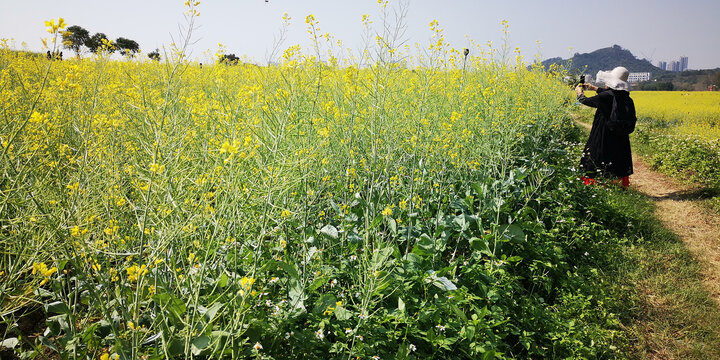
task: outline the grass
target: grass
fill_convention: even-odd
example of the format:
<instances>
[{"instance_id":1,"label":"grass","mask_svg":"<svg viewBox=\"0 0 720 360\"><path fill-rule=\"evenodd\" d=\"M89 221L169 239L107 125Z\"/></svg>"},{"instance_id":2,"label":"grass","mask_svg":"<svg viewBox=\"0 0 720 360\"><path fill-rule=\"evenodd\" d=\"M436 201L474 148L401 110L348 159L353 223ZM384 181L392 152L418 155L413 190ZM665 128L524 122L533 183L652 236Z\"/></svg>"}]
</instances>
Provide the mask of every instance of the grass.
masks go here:
<instances>
[{"instance_id":1,"label":"grass","mask_svg":"<svg viewBox=\"0 0 720 360\"><path fill-rule=\"evenodd\" d=\"M628 326L633 339L633 351L638 358L654 358L709 359L720 353L720 312L717 305L703 287L700 265L680 239L661 224L654 215L654 204L642 194L631 192L614 192L608 200L609 206L623 218L631 219L636 228L631 234L637 237L635 244L626 248L615 269L615 275L622 291L627 291L628 303L627 314Z\"/></svg>"},{"instance_id":2,"label":"grass","mask_svg":"<svg viewBox=\"0 0 720 360\"><path fill-rule=\"evenodd\" d=\"M628 335L629 345L628 354L635 358L650 358L705 359L714 358L720 351L720 310L702 284L701 266L678 236L663 226L656 216L654 202L638 191L607 191L599 206L605 214L603 222L606 227L619 236L625 236L628 240L626 247L605 249L610 252L605 257L608 261L605 265L607 280L618 301L613 311L618 313Z\"/></svg>"},{"instance_id":3,"label":"grass","mask_svg":"<svg viewBox=\"0 0 720 360\"><path fill-rule=\"evenodd\" d=\"M692 146L685 146L681 140L666 138L662 147L672 146L676 150L669 150L665 148L661 148L658 142L642 139L642 134L633 138L640 141L633 141L633 151L649 161L650 166L655 170L671 177L679 182L692 187L696 189L690 199L695 200L704 208L720 215L720 180L713 174L717 172L716 164L720 162L720 154L715 158L712 153L702 155L702 161L696 161L697 154L687 154ZM700 162L707 164L700 169ZM640 133L645 132L641 128Z\"/></svg>"}]
</instances>

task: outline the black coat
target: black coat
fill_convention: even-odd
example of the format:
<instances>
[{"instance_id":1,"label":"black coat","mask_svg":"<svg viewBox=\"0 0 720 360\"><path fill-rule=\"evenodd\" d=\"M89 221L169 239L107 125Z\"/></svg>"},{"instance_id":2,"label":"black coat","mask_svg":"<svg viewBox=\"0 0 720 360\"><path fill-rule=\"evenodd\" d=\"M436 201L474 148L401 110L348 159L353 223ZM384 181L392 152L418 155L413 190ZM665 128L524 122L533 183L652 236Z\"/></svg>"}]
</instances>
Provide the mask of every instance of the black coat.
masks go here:
<instances>
[{"instance_id":1,"label":"black coat","mask_svg":"<svg viewBox=\"0 0 720 360\"><path fill-rule=\"evenodd\" d=\"M578 101L587 106L597 108L589 137L581 159L581 167L586 177L593 178L600 176L615 178L629 176L633 171L629 134L619 131L613 131L608 127L608 123L613 105L614 96L619 107L621 103L628 103L634 110L634 104L627 91L607 89L598 89L596 96L588 98L583 95L578 95Z\"/></svg>"}]
</instances>

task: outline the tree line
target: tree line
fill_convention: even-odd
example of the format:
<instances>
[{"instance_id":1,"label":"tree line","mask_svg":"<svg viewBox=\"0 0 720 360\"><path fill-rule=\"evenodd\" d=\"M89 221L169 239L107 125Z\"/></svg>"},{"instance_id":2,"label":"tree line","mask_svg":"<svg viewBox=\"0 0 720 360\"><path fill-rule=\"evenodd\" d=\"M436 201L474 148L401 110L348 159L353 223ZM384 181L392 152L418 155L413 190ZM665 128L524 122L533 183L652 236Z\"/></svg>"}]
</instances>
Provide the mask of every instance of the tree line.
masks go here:
<instances>
[{"instance_id":1,"label":"tree line","mask_svg":"<svg viewBox=\"0 0 720 360\"><path fill-rule=\"evenodd\" d=\"M65 48L73 51L78 58L82 50L85 48L92 53L96 53L102 49L111 53L117 50L122 55L128 57L132 57L140 51L139 43L131 39L119 37L112 42L105 33L99 32L91 35L88 30L78 25L74 25L67 28L62 36L63 44ZM153 60L160 61L160 55L158 49L148 54L148 57Z\"/></svg>"}]
</instances>

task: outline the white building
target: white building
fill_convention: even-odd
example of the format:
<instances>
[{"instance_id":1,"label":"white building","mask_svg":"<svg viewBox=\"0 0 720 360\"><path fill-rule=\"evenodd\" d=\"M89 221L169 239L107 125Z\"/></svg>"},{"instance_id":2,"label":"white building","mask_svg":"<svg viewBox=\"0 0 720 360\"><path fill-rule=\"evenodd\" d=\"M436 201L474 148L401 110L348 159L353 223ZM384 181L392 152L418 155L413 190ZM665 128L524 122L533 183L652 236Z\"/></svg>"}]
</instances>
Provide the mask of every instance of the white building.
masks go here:
<instances>
[{"instance_id":1,"label":"white building","mask_svg":"<svg viewBox=\"0 0 720 360\"><path fill-rule=\"evenodd\" d=\"M628 82L632 83L636 83L645 81L649 81L651 78L651 73L649 72L638 72L636 73L629 73L628 80Z\"/></svg>"}]
</instances>

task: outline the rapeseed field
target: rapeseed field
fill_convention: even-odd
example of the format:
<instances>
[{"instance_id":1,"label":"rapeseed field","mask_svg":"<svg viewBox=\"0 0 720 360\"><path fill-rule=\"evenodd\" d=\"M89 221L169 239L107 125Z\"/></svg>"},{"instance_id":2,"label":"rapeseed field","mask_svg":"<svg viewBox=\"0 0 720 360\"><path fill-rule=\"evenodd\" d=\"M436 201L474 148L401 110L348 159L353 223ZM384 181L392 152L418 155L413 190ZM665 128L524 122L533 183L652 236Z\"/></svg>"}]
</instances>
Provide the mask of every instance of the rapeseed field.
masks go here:
<instances>
[{"instance_id":1,"label":"rapeseed field","mask_svg":"<svg viewBox=\"0 0 720 360\"><path fill-rule=\"evenodd\" d=\"M617 321L590 287L567 280L578 275L577 261L587 256L598 233L589 213L566 202L575 195L572 151L565 135L572 127L568 114L572 96L556 74L495 61L493 52L469 57L445 43L437 21L430 24L433 42L416 56L380 37L377 47L354 59L325 54L318 21L309 15L305 22L317 48L308 54L295 45L285 49L277 66L192 63L184 55L182 44L172 50L167 61L112 60L105 51L90 58L55 61L5 48L0 51L0 162L3 175L0 184L0 301L2 305L4 346L31 357L48 350L65 357L113 359L208 358L469 358L573 356L606 356L616 351ZM37 333L24 333L13 325L30 312L42 313ZM49 33L57 38L64 22L48 22Z\"/></svg>"}]
</instances>

